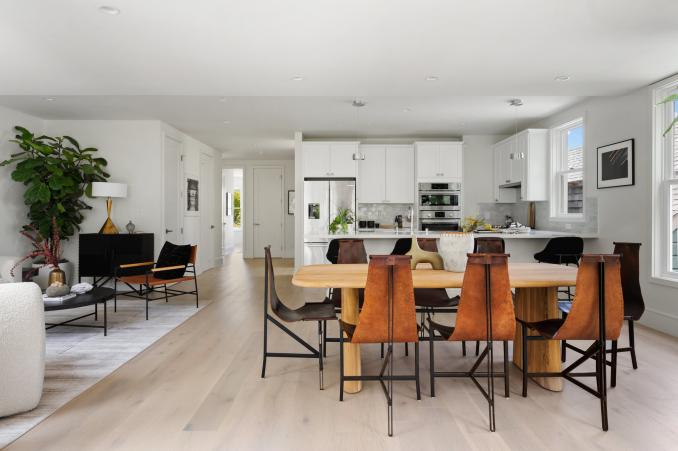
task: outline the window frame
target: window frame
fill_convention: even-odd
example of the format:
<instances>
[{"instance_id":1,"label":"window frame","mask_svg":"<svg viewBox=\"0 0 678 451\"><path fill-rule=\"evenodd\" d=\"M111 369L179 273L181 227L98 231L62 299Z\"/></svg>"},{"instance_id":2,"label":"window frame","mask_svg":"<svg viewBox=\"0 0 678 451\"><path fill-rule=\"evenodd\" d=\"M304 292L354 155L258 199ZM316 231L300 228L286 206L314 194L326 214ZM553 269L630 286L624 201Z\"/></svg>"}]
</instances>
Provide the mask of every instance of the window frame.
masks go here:
<instances>
[{"instance_id":1,"label":"window frame","mask_svg":"<svg viewBox=\"0 0 678 451\"><path fill-rule=\"evenodd\" d=\"M678 175L673 170L675 127L664 136L663 134L676 111L672 103L658 104L671 93L678 93L678 75L656 84L652 88L652 121L653 147L652 156L653 160L652 169L652 248L651 281L658 283L678 287L678 271L672 271L671 202L671 191L673 186L678 186Z\"/></svg>"},{"instance_id":2,"label":"window frame","mask_svg":"<svg viewBox=\"0 0 678 451\"><path fill-rule=\"evenodd\" d=\"M586 207L585 197L586 187L586 133L585 118L581 116L550 129L550 138L551 142L550 149L550 220L556 221L579 222L585 221ZM566 191L563 178L569 174L582 172L582 190L584 198L582 201L582 213L566 213L566 202L567 204ZM583 127L582 148L582 167L579 169L563 169L567 164L567 131L580 126Z\"/></svg>"}]
</instances>

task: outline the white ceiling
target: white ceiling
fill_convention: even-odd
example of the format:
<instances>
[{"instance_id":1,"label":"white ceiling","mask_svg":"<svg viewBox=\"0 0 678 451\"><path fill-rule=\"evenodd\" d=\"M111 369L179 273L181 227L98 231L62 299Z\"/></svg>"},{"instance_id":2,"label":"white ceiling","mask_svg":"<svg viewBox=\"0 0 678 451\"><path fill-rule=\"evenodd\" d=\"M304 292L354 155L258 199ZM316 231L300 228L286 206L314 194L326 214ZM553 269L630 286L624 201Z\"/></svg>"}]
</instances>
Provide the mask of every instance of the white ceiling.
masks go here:
<instances>
[{"instance_id":1,"label":"white ceiling","mask_svg":"<svg viewBox=\"0 0 678 451\"><path fill-rule=\"evenodd\" d=\"M669 56L678 54L678 0L579 0L557 1L531 0L371 0L222 1L214 0L61 0L3 0L0 5L0 104L50 118L159 118L234 156L270 157L289 150L294 129L316 136L340 135L438 137L471 133L504 132L514 127L514 112L504 103L509 97L522 97L526 104L519 113L521 123L550 114L586 96L617 95L648 84L678 71L678 62ZM355 97L368 99L358 118L348 103ZM106 3L122 10L119 16L104 15L97 8ZM553 77L564 73L572 78L566 82L556 82ZM438 81L425 81L430 74L439 77ZM53 103L41 99L47 96L57 98Z\"/></svg>"}]
</instances>

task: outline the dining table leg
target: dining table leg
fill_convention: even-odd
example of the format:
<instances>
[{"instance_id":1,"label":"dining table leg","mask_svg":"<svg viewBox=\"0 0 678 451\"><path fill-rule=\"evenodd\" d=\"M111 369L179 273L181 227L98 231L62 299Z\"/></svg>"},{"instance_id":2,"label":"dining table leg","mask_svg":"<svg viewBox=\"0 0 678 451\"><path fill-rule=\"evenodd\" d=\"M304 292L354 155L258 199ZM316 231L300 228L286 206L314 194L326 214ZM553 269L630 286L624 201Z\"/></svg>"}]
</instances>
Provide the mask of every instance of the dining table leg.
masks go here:
<instances>
[{"instance_id":1,"label":"dining table leg","mask_svg":"<svg viewBox=\"0 0 678 451\"><path fill-rule=\"evenodd\" d=\"M557 287L547 288L517 288L515 299L515 313L518 318L527 321L539 321L549 319L558 318ZM561 349L560 342L556 340L534 340L528 342L529 351L528 356L528 369L532 372L561 372ZM533 381L544 388L553 391L561 391L563 385L561 377L533 377ZM520 327L516 327L514 342L513 362L517 367L522 369L522 333ZM533 331L530 335L537 335Z\"/></svg>"},{"instance_id":2,"label":"dining table leg","mask_svg":"<svg viewBox=\"0 0 678 451\"><path fill-rule=\"evenodd\" d=\"M350 324L357 324L359 311L359 298L358 289L354 288L342 288L341 297L341 320ZM361 363L360 346L356 344L352 344L346 341L346 335L344 335L344 367L343 371L345 376L357 376L361 375ZM343 383L345 393L357 393L362 390L362 381L347 381Z\"/></svg>"}]
</instances>

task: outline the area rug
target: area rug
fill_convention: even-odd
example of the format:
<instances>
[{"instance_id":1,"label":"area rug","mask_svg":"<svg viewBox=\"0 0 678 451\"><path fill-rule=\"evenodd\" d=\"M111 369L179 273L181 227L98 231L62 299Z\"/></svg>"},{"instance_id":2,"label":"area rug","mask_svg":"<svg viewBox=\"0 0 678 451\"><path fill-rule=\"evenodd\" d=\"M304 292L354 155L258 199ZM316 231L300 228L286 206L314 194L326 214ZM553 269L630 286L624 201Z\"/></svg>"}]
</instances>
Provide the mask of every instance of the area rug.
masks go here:
<instances>
[{"instance_id":1,"label":"area rug","mask_svg":"<svg viewBox=\"0 0 678 451\"><path fill-rule=\"evenodd\" d=\"M151 303L149 321L145 320L144 302L139 300L118 300L117 312L113 313L113 302L108 303L108 336L104 337L102 329L74 327L57 327L46 332L46 359L45 378L42 398L37 408L32 411L0 419L0 449L11 443L58 409L144 350L212 302L200 299L200 308L196 310L194 298L171 298L169 303L158 301ZM91 312L92 306L76 309L46 313L46 322L59 322ZM83 324L94 324L94 317L88 317L77 322ZM103 324L101 305L98 324Z\"/></svg>"}]
</instances>

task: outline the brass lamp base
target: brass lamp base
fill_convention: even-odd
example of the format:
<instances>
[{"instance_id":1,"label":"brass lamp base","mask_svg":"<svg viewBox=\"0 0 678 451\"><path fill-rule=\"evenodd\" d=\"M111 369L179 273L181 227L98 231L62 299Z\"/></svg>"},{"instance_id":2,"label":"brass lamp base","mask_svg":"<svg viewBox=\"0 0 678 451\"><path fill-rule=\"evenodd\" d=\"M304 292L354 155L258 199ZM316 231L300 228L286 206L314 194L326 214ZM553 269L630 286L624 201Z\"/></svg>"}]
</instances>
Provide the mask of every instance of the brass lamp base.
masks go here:
<instances>
[{"instance_id":1,"label":"brass lamp base","mask_svg":"<svg viewBox=\"0 0 678 451\"><path fill-rule=\"evenodd\" d=\"M101 234L118 234L119 232L117 228L110 218L109 216L101 228L99 232Z\"/></svg>"},{"instance_id":2,"label":"brass lamp base","mask_svg":"<svg viewBox=\"0 0 678 451\"><path fill-rule=\"evenodd\" d=\"M112 205L112 200L110 196L106 201L107 209L107 219L101 228L99 232L101 234L118 234L119 232L117 228L110 218L110 216Z\"/></svg>"}]
</instances>

